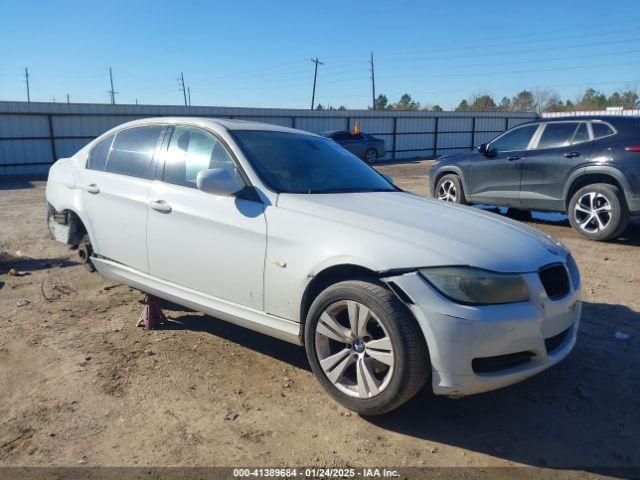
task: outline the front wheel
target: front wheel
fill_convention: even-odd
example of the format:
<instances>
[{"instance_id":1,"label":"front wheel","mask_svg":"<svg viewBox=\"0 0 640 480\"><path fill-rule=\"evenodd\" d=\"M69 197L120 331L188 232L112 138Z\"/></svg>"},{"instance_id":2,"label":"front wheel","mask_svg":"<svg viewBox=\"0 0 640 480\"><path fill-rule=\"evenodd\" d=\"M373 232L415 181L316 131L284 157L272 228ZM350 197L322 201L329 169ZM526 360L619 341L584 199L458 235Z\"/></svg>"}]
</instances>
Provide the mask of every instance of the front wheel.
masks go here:
<instances>
[{"instance_id":1,"label":"front wheel","mask_svg":"<svg viewBox=\"0 0 640 480\"><path fill-rule=\"evenodd\" d=\"M374 148L370 148L366 151L365 156L365 160L368 164L372 164L377 162L378 158L378 153L376 149Z\"/></svg>"},{"instance_id":2,"label":"front wheel","mask_svg":"<svg viewBox=\"0 0 640 480\"><path fill-rule=\"evenodd\" d=\"M625 201L619 188L608 184L592 184L582 188L574 194L569 204L568 215L572 227L588 239L599 241L605 241L615 238L624 232L629 222L629 213Z\"/></svg>"},{"instance_id":3,"label":"front wheel","mask_svg":"<svg viewBox=\"0 0 640 480\"><path fill-rule=\"evenodd\" d=\"M382 284L374 280L351 280L337 283L322 291L310 307L305 328L305 347L313 372L325 390L340 404L363 415L377 415L393 410L416 394L424 384L430 374L430 363L425 342L415 321L405 306Z\"/></svg>"},{"instance_id":4,"label":"front wheel","mask_svg":"<svg viewBox=\"0 0 640 480\"><path fill-rule=\"evenodd\" d=\"M464 205L468 205L459 175L454 174L447 174L440 178L437 182L433 196L439 200L452 203L456 203Z\"/></svg>"}]
</instances>

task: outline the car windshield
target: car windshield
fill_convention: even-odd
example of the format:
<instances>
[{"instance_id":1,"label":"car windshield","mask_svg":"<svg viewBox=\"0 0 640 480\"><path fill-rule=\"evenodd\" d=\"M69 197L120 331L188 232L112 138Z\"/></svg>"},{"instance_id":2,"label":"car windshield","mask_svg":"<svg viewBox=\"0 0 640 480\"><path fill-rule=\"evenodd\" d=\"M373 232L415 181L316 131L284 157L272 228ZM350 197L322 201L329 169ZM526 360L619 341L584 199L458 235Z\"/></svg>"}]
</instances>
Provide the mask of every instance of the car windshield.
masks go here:
<instances>
[{"instance_id":1,"label":"car windshield","mask_svg":"<svg viewBox=\"0 0 640 480\"><path fill-rule=\"evenodd\" d=\"M276 131L250 130L238 130L232 132L236 140L263 181L272 189L279 193L332 193L397 191L398 189L372 168L331 140L310 135Z\"/></svg>"}]
</instances>

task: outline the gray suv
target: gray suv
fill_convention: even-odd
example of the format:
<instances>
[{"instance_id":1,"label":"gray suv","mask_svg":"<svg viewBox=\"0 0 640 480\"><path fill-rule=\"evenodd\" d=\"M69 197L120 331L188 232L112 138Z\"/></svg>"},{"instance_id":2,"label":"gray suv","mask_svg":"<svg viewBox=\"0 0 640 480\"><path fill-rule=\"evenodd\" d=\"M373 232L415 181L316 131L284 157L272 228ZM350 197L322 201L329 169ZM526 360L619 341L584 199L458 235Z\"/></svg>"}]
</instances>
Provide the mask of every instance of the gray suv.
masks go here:
<instances>
[{"instance_id":1,"label":"gray suv","mask_svg":"<svg viewBox=\"0 0 640 480\"><path fill-rule=\"evenodd\" d=\"M638 117L595 116L543 119L519 125L502 134L488 144L482 144L473 152L449 155L438 158L432 168L430 178L432 195L441 200L463 204L490 204L524 210L566 212L571 224L579 233L592 240L607 240L619 236L626 228L631 216L640 215L640 121Z\"/></svg>"}]
</instances>

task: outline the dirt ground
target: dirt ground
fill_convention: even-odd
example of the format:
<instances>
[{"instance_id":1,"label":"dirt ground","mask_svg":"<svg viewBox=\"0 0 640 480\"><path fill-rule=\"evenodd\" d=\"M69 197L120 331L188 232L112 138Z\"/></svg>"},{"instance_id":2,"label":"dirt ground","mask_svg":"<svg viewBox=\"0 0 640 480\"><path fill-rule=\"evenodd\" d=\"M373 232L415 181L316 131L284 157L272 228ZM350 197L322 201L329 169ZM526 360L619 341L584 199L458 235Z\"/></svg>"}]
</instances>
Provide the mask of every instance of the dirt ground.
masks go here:
<instances>
[{"instance_id":1,"label":"dirt ground","mask_svg":"<svg viewBox=\"0 0 640 480\"><path fill-rule=\"evenodd\" d=\"M583 273L584 308L578 343L572 355L563 363L523 383L494 392L456 400L435 397L426 390L400 409L382 417L362 418L337 405L322 390L310 371L303 349L197 313L169 310L170 327L148 333L135 326L143 294L90 273L75 262L75 252L49 238L45 223L44 182L0 183L0 250L23 257L0 265L0 465L59 466L137 466L146 465L199 466L531 466L592 472L599 467L640 466L640 225L634 224L624 238L610 243L593 243L580 238L560 215L557 221L535 220L532 225L555 236L571 249ZM403 188L422 194L428 193L428 161L379 167ZM23 277L8 275L10 267L26 273ZM626 340L616 339L616 331L629 335Z\"/></svg>"}]
</instances>

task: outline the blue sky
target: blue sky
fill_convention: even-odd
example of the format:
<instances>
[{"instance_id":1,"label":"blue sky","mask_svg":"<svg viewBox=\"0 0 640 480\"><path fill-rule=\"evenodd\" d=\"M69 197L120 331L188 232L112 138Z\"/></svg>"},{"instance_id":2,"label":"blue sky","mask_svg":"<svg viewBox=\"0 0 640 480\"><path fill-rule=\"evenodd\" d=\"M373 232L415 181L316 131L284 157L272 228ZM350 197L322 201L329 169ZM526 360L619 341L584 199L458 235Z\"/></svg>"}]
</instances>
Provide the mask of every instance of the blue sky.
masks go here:
<instances>
[{"instance_id":1,"label":"blue sky","mask_svg":"<svg viewBox=\"0 0 640 480\"><path fill-rule=\"evenodd\" d=\"M374 51L376 63L376 90L394 100L407 91L420 103L455 107L460 99L477 92L490 92L497 100L526 88L552 87L564 98L573 99L589 85L606 92L640 85L640 0L592 1L360 1L160 1L0 1L0 100L25 100L24 67L29 67L33 101L64 101L67 93L77 102L108 102L108 66L113 67L117 103L182 104L177 78L182 71L191 90L193 105L212 105L308 108L310 101L313 71L312 56L326 63L319 68L316 100L326 105L366 108L372 102L368 66L369 52Z\"/></svg>"}]
</instances>

